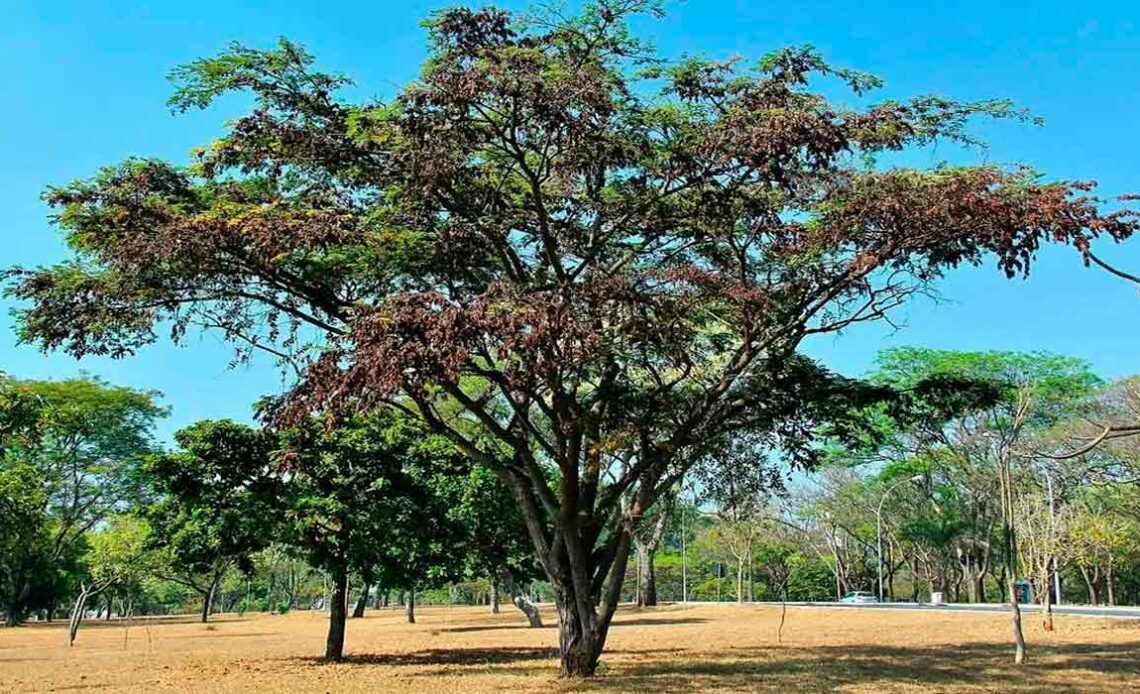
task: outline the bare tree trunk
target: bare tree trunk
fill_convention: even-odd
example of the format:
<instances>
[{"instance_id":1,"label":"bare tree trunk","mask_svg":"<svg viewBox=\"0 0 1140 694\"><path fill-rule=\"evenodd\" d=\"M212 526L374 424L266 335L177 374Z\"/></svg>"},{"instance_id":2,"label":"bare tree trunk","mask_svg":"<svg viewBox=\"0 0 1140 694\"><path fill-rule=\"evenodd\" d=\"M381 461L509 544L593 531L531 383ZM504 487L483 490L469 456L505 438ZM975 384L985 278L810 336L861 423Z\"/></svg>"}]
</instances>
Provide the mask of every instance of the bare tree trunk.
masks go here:
<instances>
[{"instance_id":1,"label":"bare tree trunk","mask_svg":"<svg viewBox=\"0 0 1140 694\"><path fill-rule=\"evenodd\" d=\"M363 589L357 601L352 614L352 618L363 618L371 589L371 585L366 581L363 586Z\"/></svg>"},{"instance_id":2,"label":"bare tree trunk","mask_svg":"<svg viewBox=\"0 0 1140 694\"><path fill-rule=\"evenodd\" d=\"M202 598L203 602L200 614L200 623L207 623L209 618L213 599L214 591L213 587L211 587L208 592L203 595Z\"/></svg>"},{"instance_id":3,"label":"bare tree trunk","mask_svg":"<svg viewBox=\"0 0 1140 694\"><path fill-rule=\"evenodd\" d=\"M492 576L490 583L489 600L492 614L496 614L500 613L499 602L499 589L498 580Z\"/></svg>"},{"instance_id":4,"label":"bare tree trunk","mask_svg":"<svg viewBox=\"0 0 1140 694\"><path fill-rule=\"evenodd\" d=\"M333 571L333 582L329 604L329 626L326 644L325 658L329 660L338 661L343 659L345 638L348 592L348 572L346 567L339 567Z\"/></svg>"},{"instance_id":5,"label":"bare tree trunk","mask_svg":"<svg viewBox=\"0 0 1140 694\"><path fill-rule=\"evenodd\" d=\"M77 637L77 633L84 614L86 602L92 596L98 594L99 589L94 586L81 584L81 589L71 613L69 621L69 647L73 645Z\"/></svg>"},{"instance_id":6,"label":"bare tree trunk","mask_svg":"<svg viewBox=\"0 0 1140 694\"><path fill-rule=\"evenodd\" d=\"M208 590L203 596L203 604L200 619L200 623L207 623L212 610L217 589L221 581L222 576L216 573L212 580Z\"/></svg>"},{"instance_id":7,"label":"bare tree trunk","mask_svg":"<svg viewBox=\"0 0 1140 694\"><path fill-rule=\"evenodd\" d=\"M530 627L539 629L543 626L541 615L537 607L524 595L509 568L504 566L499 568L498 575L503 585L511 596L513 604L527 617Z\"/></svg>"},{"instance_id":8,"label":"bare tree trunk","mask_svg":"<svg viewBox=\"0 0 1140 694\"><path fill-rule=\"evenodd\" d=\"M1106 584L1107 602L1109 606L1115 606L1116 602L1115 597L1115 593L1113 567L1113 563L1110 557L1110 559L1107 567L1106 576Z\"/></svg>"},{"instance_id":9,"label":"bare tree trunk","mask_svg":"<svg viewBox=\"0 0 1140 694\"><path fill-rule=\"evenodd\" d=\"M1042 591L1041 599L1044 617L1043 628L1047 631L1053 631L1054 629L1052 592L1051 591L1050 571L1046 570L1044 573L1044 579L1045 585Z\"/></svg>"},{"instance_id":10,"label":"bare tree trunk","mask_svg":"<svg viewBox=\"0 0 1140 694\"><path fill-rule=\"evenodd\" d=\"M1012 482L1010 478L1008 460L1001 460L999 466L1003 498L1003 519L1006 548L1006 573L1009 587L1012 627L1015 646L1014 664L1021 664L1025 661L1026 647L1022 625L1021 612L1016 593L1017 571L1017 543L1013 515L1013 499Z\"/></svg>"},{"instance_id":11,"label":"bare tree trunk","mask_svg":"<svg viewBox=\"0 0 1140 694\"><path fill-rule=\"evenodd\" d=\"M407 623L412 624L416 623L415 613L416 595L416 591L414 587L406 591L406 617Z\"/></svg>"},{"instance_id":12,"label":"bare tree trunk","mask_svg":"<svg viewBox=\"0 0 1140 694\"><path fill-rule=\"evenodd\" d=\"M658 598L656 585L655 564L655 558L656 550L652 549L647 554L643 569L645 573L643 603L644 606L653 607L658 605Z\"/></svg>"},{"instance_id":13,"label":"bare tree trunk","mask_svg":"<svg viewBox=\"0 0 1140 694\"><path fill-rule=\"evenodd\" d=\"M1099 604L1098 597L1098 593L1095 582L1095 577L1091 576L1086 568L1082 566L1080 569L1082 576L1085 581L1089 597L1089 604L1094 606Z\"/></svg>"},{"instance_id":14,"label":"bare tree trunk","mask_svg":"<svg viewBox=\"0 0 1140 694\"><path fill-rule=\"evenodd\" d=\"M744 573L745 567L745 563L743 557L737 557L736 595L736 600L739 604L744 602L744 595L745 577Z\"/></svg>"},{"instance_id":15,"label":"bare tree trunk","mask_svg":"<svg viewBox=\"0 0 1140 694\"><path fill-rule=\"evenodd\" d=\"M787 604L787 584L786 581L781 590L781 609L777 632L777 640L778 644L782 643L782 631L786 620Z\"/></svg>"},{"instance_id":16,"label":"bare tree trunk","mask_svg":"<svg viewBox=\"0 0 1140 694\"><path fill-rule=\"evenodd\" d=\"M1024 662L1026 650L1022 624L1020 607L1017 598L1015 581L1011 580L1009 582L1010 590L1012 627L1015 646L1015 653L1014 660L1015 664L1020 664Z\"/></svg>"}]
</instances>

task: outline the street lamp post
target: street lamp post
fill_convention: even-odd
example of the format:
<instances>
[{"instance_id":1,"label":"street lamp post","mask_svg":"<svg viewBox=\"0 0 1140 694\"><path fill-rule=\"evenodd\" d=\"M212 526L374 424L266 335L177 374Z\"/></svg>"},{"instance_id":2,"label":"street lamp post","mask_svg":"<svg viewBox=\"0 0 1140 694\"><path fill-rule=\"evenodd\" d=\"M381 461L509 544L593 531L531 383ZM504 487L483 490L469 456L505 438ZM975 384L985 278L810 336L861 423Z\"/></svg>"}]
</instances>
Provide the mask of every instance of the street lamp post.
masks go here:
<instances>
[{"instance_id":1,"label":"street lamp post","mask_svg":"<svg viewBox=\"0 0 1140 694\"><path fill-rule=\"evenodd\" d=\"M879 602L885 602L883 567L882 526L882 510L886 499L893 490L908 482L918 482L923 479L921 475L916 475L901 481L893 485L886 490L882 496L877 509L877 542L878 576L878 596Z\"/></svg>"}]
</instances>

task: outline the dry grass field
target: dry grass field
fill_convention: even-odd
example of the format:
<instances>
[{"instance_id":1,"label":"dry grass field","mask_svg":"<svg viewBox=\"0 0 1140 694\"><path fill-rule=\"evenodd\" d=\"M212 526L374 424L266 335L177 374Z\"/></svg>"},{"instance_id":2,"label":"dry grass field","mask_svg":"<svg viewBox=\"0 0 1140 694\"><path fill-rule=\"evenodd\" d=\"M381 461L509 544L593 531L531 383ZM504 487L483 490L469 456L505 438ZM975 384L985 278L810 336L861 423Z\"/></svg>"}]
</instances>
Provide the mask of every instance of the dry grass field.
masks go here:
<instances>
[{"instance_id":1,"label":"dry grass field","mask_svg":"<svg viewBox=\"0 0 1140 694\"><path fill-rule=\"evenodd\" d=\"M556 678L556 629L529 630L512 607L492 616L483 608L420 608L417 625L406 625L399 610L373 611L348 626L348 662L327 665L313 656L322 652L325 624L322 614L219 616L209 627L185 620L140 620L131 625L86 623L74 648L67 649L65 625L37 625L0 631L0 691L260 692L385 692L600 691L842 691L846 692L977 691L1140 691L1140 623L1060 616L1056 633L1044 633L1031 615L1027 617L1031 663L1020 670L1009 664L1005 615L790 609L782 643L776 643L777 608L714 605L621 610L611 634L601 677L585 685Z\"/></svg>"}]
</instances>

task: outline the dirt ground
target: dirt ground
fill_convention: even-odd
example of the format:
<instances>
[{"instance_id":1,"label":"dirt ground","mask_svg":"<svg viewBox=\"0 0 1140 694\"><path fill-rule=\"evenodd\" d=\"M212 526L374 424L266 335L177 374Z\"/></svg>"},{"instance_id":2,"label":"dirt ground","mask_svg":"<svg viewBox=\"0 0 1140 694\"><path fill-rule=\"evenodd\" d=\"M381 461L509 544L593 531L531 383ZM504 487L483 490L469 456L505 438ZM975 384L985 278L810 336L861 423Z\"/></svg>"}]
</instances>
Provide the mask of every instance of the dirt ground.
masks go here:
<instances>
[{"instance_id":1,"label":"dirt ground","mask_svg":"<svg viewBox=\"0 0 1140 694\"><path fill-rule=\"evenodd\" d=\"M1140 622L1059 616L1056 632L1045 633L1032 615L1026 617L1031 662L1021 670L1009 664L1008 622L1004 615L789 608L782 643L776 643L777 607L708 605L621 610L611 631L600 677L584 685L556 678L556 628L528 629L520 614L507 605L499 615L487 614L487 608L419 608L417 625L404 624L398 609L375 611L348 624L348 662L327 665L314 656L322 652L326 625L323 614L219 616L208 626L185 620L138 620L132 625L86 622L73 649L67 648L65 624L0 629L0 692L84 690L210 692L441 692L543 691L842 691L846 692L977 691L1137 691L1140 687Z\"/></svg>"}]
</instances>

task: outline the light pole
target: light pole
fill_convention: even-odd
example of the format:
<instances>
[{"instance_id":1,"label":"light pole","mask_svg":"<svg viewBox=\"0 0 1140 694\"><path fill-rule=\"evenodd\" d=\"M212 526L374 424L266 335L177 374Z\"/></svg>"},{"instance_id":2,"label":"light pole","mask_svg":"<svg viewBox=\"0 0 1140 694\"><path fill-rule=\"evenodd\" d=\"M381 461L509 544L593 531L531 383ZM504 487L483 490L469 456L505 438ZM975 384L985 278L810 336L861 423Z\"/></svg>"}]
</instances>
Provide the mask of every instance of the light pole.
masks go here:
<instances>
[{"instance_id":1,"label":"light pole","mask_svg":"<svg viewBox=\"0 0 1140 694\"><path fill-rule=\"evenodd\" d=\"M878 576L878 596L879 602L884 602L883 554L882 547L882 510L886 499L893 490L908 482L918 482L923 479L922 475L916 475L892 485L883 494L877 509L877 542Z\"/></svg>"}]
</instances>

